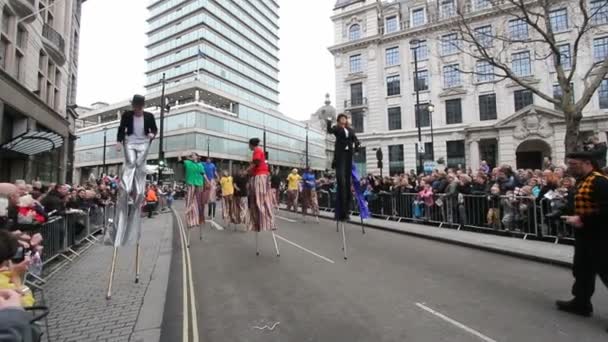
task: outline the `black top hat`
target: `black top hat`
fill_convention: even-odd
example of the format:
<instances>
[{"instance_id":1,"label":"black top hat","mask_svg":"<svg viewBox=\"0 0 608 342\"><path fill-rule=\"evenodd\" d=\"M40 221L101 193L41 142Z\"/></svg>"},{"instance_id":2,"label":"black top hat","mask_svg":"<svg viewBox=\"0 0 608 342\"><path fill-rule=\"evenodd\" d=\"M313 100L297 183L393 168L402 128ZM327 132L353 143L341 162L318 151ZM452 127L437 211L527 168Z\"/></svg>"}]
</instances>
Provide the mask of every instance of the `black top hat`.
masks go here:
<instances>
[{"instance_id":1,"label":"black top hat","mask_svg":"<svg viewBox=\"0 0 608 342\"><path fill-rule=\"evenodd\" d=\"M131 103L133 105L145 105L145 98L143 95L139 95L137 94L133 96Z\"/></svg>"}]
</instances>

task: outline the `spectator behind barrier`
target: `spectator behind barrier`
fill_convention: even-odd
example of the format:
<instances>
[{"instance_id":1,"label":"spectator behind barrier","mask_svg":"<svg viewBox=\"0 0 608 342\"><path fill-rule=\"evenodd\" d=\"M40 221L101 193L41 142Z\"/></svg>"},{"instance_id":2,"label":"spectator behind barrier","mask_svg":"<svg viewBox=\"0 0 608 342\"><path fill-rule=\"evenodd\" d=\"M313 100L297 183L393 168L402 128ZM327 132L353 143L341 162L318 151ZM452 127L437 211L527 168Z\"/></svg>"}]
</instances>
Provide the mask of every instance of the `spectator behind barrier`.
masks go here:
<instances>
[{"instance_id":1,"label":"spectator behind barrier","mask_svg":"<svg viewBox=\"0 0 608 342\"><path fill-rule=\"evenodd\" d=\"M23 280L30 263L30 258L28 254L29 250L24 246L20 244L17 238L14 234L5 230L0 230L0 290L14 290L21 294L21 302L23 306L28 307L32 306L35 301L29 288L23 285Z\"/></svg>"}]
</instances>

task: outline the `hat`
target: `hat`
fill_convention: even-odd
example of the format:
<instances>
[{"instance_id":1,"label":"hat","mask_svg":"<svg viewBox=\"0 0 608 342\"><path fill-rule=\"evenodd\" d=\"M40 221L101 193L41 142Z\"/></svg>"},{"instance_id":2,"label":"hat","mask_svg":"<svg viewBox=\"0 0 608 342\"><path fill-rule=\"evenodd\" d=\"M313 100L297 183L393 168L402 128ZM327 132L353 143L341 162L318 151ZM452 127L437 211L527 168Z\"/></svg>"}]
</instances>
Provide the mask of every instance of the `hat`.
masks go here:
<instances>
[{"instance_id":1,"label":"hat","mask_svg":"<svg viewBox=\"0 0 608 342\"><path fill-rule=\"evenodd\" d=\"M295 167L293 170L292 168L292 173L297 173L298 171L297 167L296 169Z\"/></svg>"},{"instance_id":2,"label":"hat","mask_svg":"<svg viewBox=\"0 0 608 342\"><path fill-rule=\"evenodd\" d=\"M143 95L139 95L137 94L133 96L131 103L133 105L145 105L145 98Z\"/></svg>"},{"instance_id":3,"label":"hat","mask_svg":"<svg viewBox=\"0 0 608 342\"><path fill-rule=\"evenodd\" d=\"M586 151L576 151L578 152L573 152L569 153L566 157L569 159L573 159L587 161L594 161L595 157L593 153Z\"/></svg>"}]
</instances>

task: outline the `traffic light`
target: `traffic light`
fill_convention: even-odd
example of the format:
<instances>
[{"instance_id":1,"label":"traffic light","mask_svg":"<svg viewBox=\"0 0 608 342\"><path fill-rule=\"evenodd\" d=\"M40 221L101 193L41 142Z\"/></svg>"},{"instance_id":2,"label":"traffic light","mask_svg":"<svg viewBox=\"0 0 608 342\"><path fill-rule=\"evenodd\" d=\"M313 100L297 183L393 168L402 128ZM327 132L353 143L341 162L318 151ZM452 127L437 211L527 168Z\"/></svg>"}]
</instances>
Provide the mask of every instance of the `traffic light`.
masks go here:
<instances>
[{"instance_id":1,"label":"traffic light","mask_svg":"<svg viewBox=\"0 0 608 342\"><path fill-rule=\"evenodd\" d=\"M384 168L383 167L383 163L380 159L377 164L377 167L380 169Z\"/></svg>"},{"instance_id":2,"label":"traffic light","mask_svg":"<svg viewBox=\"0 0 608 342\"><path fill-rule=\"evenodd\" d=\"M378 161L381 162L383 159L383 153L381 148L378 148L376 151L376 156Z\"/></svg>"}]
</instances>

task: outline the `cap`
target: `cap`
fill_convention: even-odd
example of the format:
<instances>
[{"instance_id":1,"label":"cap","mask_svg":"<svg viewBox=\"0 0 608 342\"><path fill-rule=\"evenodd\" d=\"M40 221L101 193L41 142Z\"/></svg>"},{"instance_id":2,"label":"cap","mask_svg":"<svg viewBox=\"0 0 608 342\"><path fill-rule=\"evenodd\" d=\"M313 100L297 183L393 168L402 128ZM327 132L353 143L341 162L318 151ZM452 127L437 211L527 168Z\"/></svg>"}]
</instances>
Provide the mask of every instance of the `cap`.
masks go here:
<instances>
[{"instance_id":1,"label":"cap","mask_svg":"<svg viewBox=\"0 0 608 342\"><path fill-rule=\"evenodd\" d=\"M139 95L137 94L133 96L131 103L133 105L145 105L145 98L143 95Z\"/></svg>"},{"instance_id":2,"label":"cap","mask_svg":"<svg viewBox=\"0 0 608 342\"><path fill-rule=\"evenodd\" d=\"M566 157L569 159L583 160L588 161L594 161L596 158L594 154L590 152L586 151L578 151L574 152L568 153Z\"/></svg>"}]
</instances>

